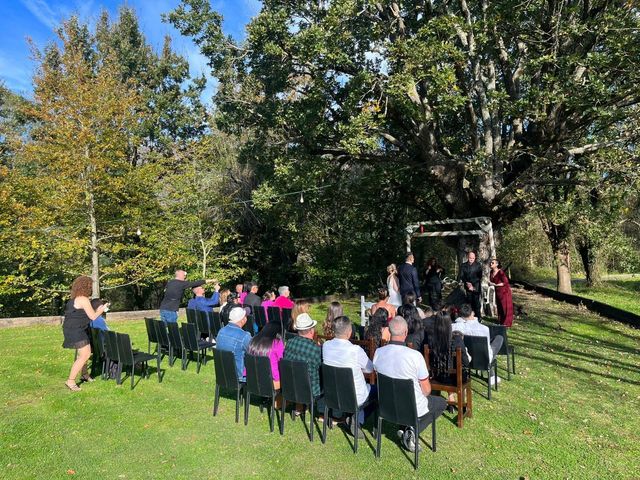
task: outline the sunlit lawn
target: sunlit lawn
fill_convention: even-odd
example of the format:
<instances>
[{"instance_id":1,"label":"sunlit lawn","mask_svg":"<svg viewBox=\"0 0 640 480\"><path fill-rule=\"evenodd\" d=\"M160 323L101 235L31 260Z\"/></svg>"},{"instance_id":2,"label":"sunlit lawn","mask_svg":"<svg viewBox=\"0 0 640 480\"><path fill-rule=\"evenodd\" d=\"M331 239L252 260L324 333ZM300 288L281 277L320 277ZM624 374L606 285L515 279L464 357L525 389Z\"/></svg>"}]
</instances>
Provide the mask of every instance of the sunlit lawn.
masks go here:
<instances>
[{"instance_id":1,"label":"sunlit lawn","mask_svg":"<svg viewBox=\"0 0 640 480\"><path fill-rule=\"evenodd\" d=\"M374 458L369 425L358 455L354 455L346 437L338 428L331 431L326 445L309 442L301 422L287 419L285 436L269 432L267 415L253 405L248 426L233 423L234 401L223 397L218 417L211 417L214 383L212 360L196 375L194 362L185 373L177 365L168 369L161 384L154 375L138 383L132 392L127 381L118 388L112 380L83 384L81 393L73 394L63 386L73 354L61 348L62 338L60 327L36 327L0 330L0 401L3 407L0 422L0 478L12 479L51 478L327 478L458 478L529 479L550 478L639 478L640 447L640 363L638 353L640 332L536 295L516 292L515 299L528 315L519 318L509 334L517 352L517 374L511 382L503 381L490 403L484 398L486 387L474 382L474 416L459 430L449 418L438 421L438 452L432 453L425 445L418 474L414 473L408 456L400 449L392 425L385 429L380 461ZM137 347L145 349L147 344L143 321L111 322L112 329L130 333ZM321 308L314 308L314 316L321 321ZM423 439L430 443L428 430Z\"/></svg>"}]
</instances>

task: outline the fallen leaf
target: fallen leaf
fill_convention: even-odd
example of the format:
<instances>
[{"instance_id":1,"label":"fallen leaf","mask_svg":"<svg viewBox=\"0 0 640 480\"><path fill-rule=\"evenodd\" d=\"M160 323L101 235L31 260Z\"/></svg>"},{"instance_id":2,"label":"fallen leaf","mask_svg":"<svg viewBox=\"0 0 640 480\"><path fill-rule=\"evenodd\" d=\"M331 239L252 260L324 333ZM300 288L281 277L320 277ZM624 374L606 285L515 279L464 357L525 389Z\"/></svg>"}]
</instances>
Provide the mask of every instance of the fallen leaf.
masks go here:
<instances>
[{"instance_id":1,"label":"fallen leaf","mask_svg":"<svg viewBox=\"0 0 640 480\"><path fill-rule=\"evenodd\" d=\"M69 475L74 475L76 473L75 470L71 469L69 469L65 472Z\"/></svg>"}]
</instances>

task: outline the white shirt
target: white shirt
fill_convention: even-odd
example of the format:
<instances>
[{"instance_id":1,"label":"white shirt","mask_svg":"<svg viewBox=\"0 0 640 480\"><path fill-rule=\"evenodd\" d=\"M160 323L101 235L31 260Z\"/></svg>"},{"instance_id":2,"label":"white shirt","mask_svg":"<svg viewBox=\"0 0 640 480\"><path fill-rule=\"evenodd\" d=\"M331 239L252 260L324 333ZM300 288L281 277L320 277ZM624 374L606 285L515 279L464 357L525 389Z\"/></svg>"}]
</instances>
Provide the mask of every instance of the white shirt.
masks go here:
<instances>
[{"instance_id":1,"label":"white shirt","mask_svg":"<svg viewBox=\"0 0 640 480\"><path fill-rule=\"evenodd\" d=\"M375 350L373 362L374 367L377 372L392 378L401 379L411 379L413 382L416 401L417 413L420 418L428 412L428 402L427 398L423 393L419 381L427 379L429 376L424 357L417 351L402 345L389 344Z\"/></svg>"},{"instance_id":2,"label":"white shirt","mask_svg":"<svg viewBox=\"0 0 640 480\"><path fill-rule=\"evenodd\" d=\"M348 368L352 369L358 405L362 405L367 399L370 391L370 385L366 383L363 372L369 373L373 371L373 364L364 351L360 346L352 344L349 340L343 339L335 338L324 343L322 349L323 363L330 366Z\"/></svg>"},{"instance_id":3,"label":"white shirt","mask_svg":"<svg viewBox=\"0 0 640 480\"><path fill-rule=\"evenodd\" d=\"M477 336L486 336L489 358L491 362L493 359L493 352L490 345L490 331L488 327L482 324L475 318L468 320L459 317L452 325L452 331L458 331L464 334L462 335Z\"/></svg>"}]
</instances>

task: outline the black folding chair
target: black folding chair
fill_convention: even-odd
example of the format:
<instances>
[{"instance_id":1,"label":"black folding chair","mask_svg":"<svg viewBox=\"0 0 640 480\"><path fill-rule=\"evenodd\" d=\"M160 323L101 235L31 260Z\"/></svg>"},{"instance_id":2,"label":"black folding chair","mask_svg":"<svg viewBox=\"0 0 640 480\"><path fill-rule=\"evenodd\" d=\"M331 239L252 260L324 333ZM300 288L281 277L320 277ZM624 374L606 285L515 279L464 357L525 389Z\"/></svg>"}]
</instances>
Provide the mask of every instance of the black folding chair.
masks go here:
<instances>
[{"instance_id":1,"label":"black folding chair","mask_svg":"<svg viewBox=\"0 0 640 480\"><path fill-rule=\"evenodd\" d=\"M176 322L167 322L166 324L168 331L169 340L171 348L170 351L170 364L173 365L172 356L174 359L178 352L181 359L181 369L186 370L185 348L182 339L179 326Z\"/></svg>"},{"instance_id":2,"label":"black folding chair","mask_svg":"<svg viewBox=\"0 0 640 480\"><path fill-rule=\"evenodd\" d=\"M110 373L112 364L117 364L116 375L116 383L119 385L121 382L121 376L122 366L120 362L120 357L119 353L118 344L117 333L113 331L104 331L105 348L107 368L107 373Z\"/></svg>"},{"instance_id":3,"label":"black folding chair","mask_svg":"<svg viewBox=\"0 0 640 480\"><path fill-rule=\"evenodd\" d=\"M503 343L500 349L497 353L497 355L506 356L507 366L507 379L511 381L511 373L516 374L515 367L515 354L514 347L508 343L508 327L501 325L497 325L487 324L490 331L490 336L491 342L498 335L503 336Z\"/></svg>"},{"instance_id":4,"label":"black folding chair","mask_svg":"<svg viewBox=\"0 0 640 480\"><path fill-rule=\"evenodd\" d=\"M154 323L155 319L148 317L144 317L145 323L148 340L148 353L150 353L151 342L152 343L158 344L158 339L156 329ZM157 344L156 347L157 350Z\"/></svg>"},{"instance_id":5,"label":"black folding chair","mask_svg":"<svg viewBox=\"0 0 640 480\"><path fill-rule=\"evenodd\" d=\"M207 314L207 312L198 310L196 312L196 322L197 328L201 338L205 339L211 336L211 328Z\"/></svg>"},{"instance_id":6,"label":"black folding chair","mask_svg":"<svg viewBox=\"0 0 640 480\"><path fill-rule=\"evenodd\" d=\"M287 400L295 403L309 406L310 416L310 427L309 438L313 443L314 435L314 418L315 400L313 396L307 363L303 361L296 361L281 359L279 365L281 384L282 404L281 411L280 434L284 435L284 417Z\"/></svg>"},{"instance_id":7,"label":"black folding chair","mask_svg":"<svg viewBox=\"0 0 640 480\"><path fill-rule=\"evenodd\" d=\"M266 325L267 321L267 315L265 310L264 307L259 306L254 309L253 310L253 315L259 331Z\"/></svg>"},{"instance_id":8,"label":"black folding chair","mask_svg":"<svg viewBox=\"0 0 640 480\"><path fill-rule=\"evenodd\" d=\"M478 336L464 335L464 342L471 359L468 369L482 372L487 371L487 396L490 401L491 399L491 381L490 379L493 368L495 389L498 389L496 361L495 357L490 361L490 355L489 348L487 344L487 338L483 336Z\"/></svg>"},{"instance_id":9,"label":"black folding chair","mask_svg":"<svg viewBox=\"0 0 640 480\"><path fill-rule=\"evenodd\" d=\"M218 412L220 388L236 391L236 401L235 422L239 423L239 410L242 392L245 384L239 381L236 369L235 357L233 352L216 349L214 349L214 364L216 385L215 392L213 412L213 416L216 416Z\"/></svg>"},{"instance_id":10,"label":"black folding chair","mask_svg":"<svg viewBox=\"0 0 640 480\"><path fill-rule=\"evenodd\" d=\"M267 315L269 323L274 322L279 322L281 321L281 317L280 308L276 306L268 306L267 309Z\"/></svg>"},{"instance_id":11,"label":"black folding chair","mask_svg":"<svg viewBox=\"0 0 640 480\"><path fill-rule=\"evenodd\" d=\"M148 368L148 361L158 357L152 354L136 351L138 350L133 350L130 338L128 334L121 333L117 333L118 349L119 347L121 368L127 366L131 367L130 375L131 379L131 389L134 389L134 374L136 365L142 365L142 374L147 378L149 377ZM160 381L160 362L157 361L158 380Z\"/></svg>"},{"instance_id":12,"label":"black folding chair","mask_svg":"<svg viewBox=\"0 0 640 480\"><path fill-rule=\"evenodd\" d=\"M211 312L209 317L211 322L212 327L211 328L213 335L216 339L219 332L223 327L221 320L220 314L221 313L213 311L215 312Z\"/></svg>"},{"instance_id":13,"label":"black folding chair","mask_svg":"<svg viewBox=\"0 0 640 480\"><path fill-rule=\"evenodd\" d=\"M262 398L267 398L271 399L271 408L269 414L269 419L270 431L273 432L274 428L274 423L275 401L277 392L274 387L270 361L269 357L245 354L246 383L245 388L245 401L244 424L248 424L250 400L251 394L255 395Z\"/></svg>"},{"instance_id":14,"label":"black folding chair","mask_svg":"<svg viewBox=\"0 0 640 480\"><path fill-rule=\"evenodd\" d=\"M197 310L188 308L187 307L186 312L187 322L190 323L196 324L197 322Z\"/></svg>"},{"instance_id":15,"label":"black folding chair","mask_svg":"<svg viewBox=\"0 0 640 480\"><path fill-rule=\"evenodd\" d=\"M92 361L91 364L91 376L95 378L98 370L102 379L105 379L106 364L107 364L105 353L104 338L103 331L95 328L90 328L91 336Z\"/></svg>"},{"instance_id":16,"label":"black folding chair","mask_svg":"<svg viewBox=\"0 0 640 480\"><path fill-rule=\"evenodd\" d=\"M325 443L327 434L327 424L331 422L329 415L329 410L335 410L347 413L352 414L352 425L354 425L354 454L358 449L359 418L360 408L358 405L354 381L353 372L351 368L336 367L323 364L322 369L323 391L325 404L323 416L324 420L322 439L322 443Z\"/></svg>"},{"instance_id":17,"label":"black folding chair","mask_svg":"<svg viewBox=\"0 0 640 480\"><path fill-rule=\"evenodd\" d=\"M162 356L166 354L169 358L169 366L173 366L173 356L171 344L168 333L166 323L160 320L152 320L152 325L156 332L156 336L158 341L156 351L157 356L159 365L161 366ZM163 375L160 376L160 381L162 381Z\"/></svg>"},{"instance_id":18,"label":"black folding chair","mask_svg":"<svg viewBox=\"0 0 640 480\"><path fill-rule=\"evenodd\" d=\"M383 420L396 424L414 428L415 437L414 464L414 469L418 470L419 454L419 440L420 440L418 427L419 419L417 411L413 380L409 379L396 379L379 373L377 374L378 396L378 412L376 457L380 459L382 423ZM432 425L432 450L436 452L436 419L434 418Z\"/></svg>"},{"instance_id":19,"label":"black folding chair","mask_svg":"<svg viewBox=\"0 0 640 480\"><path fill-rule=\"evenodd\" d=\"M247 322L246 320L244 327L243 325L243 330L247 331L253 337L255 334L255 329L254 324L255 324L253 315L247 315Z\"/></svg>"},{"instance_id":20,"label":"black folding chair","mask_svg":"<svg viewBox=\"0 0 640 480\"><path fill-rule=\"evenodd\" d=\"M291 319L292 309L284 308L282 308L281 313L281 319L283 326L285 330L289 330L291 327Z\"/></svg>"},{"instance_id":21,"label":"black folding chair","mask_svg":"<svg viewBox=\"0 0 640 480\"><path fill-rule=\"evenodd\" d=\"M201 339L198 336L198 331L195 324L189 323L182 323L180 329L182 338L183 346L187 353L187 359L190 352L196 354L197 364L197 373L199 373L201 364L202 363L206 364L206 350L210 348L213 349L215 344ZM201 353L203 358L203 362L201 362Z\"/></svg>"}]
</instances>

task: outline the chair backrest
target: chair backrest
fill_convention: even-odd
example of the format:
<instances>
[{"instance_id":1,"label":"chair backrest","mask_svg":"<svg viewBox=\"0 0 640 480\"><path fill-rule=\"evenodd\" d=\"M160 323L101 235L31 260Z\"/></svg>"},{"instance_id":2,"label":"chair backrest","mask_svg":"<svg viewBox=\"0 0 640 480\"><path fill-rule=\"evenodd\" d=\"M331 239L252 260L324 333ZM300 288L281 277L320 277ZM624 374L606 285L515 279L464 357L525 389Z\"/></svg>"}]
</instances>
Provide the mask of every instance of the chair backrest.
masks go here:
<instances>
[{"instance_id":1,"label":"chair backrest","mask_svg":"<svg viewBox=\"0 0 640 480\"><path fill-rule=\"evenodd\" d=\"M352 368L331 366L322 364L322 373L324 396L324 400L329 408L349 413L354 413L358 410L358 405Z\"/></svg>"},{"instance_id":2,"label":"chair backrest","mask_svg":"<svg viewBox=\"0 0 640 480\"><path fill-rule=\"evenodd\" d=\"M185 349L192 351L198 351L198 334L196 325L192 323L182 323L180 327L180 331L182 338L183 344Z\"/></svg>"},{"instance_id":3,"label":"chair backrest","mask_svg":"<svg viewBox=\"0 0 640 480\"><path fill-rule=\"evenodd\" d=\"M170 340L165 322L158 320L153 320L153 325L156 331L156 335L159 345L163 347L168 348L170 344Z\"/></svg>"},{"instance_id":4,"label":"chair backrest","mask_svg":"<svg viewBox=\"0 0 640 480\"><path fill-rule=\"evenodd\" d=\"M451 354L454 360L450 365L452 366L444 373L455 374L458 382L461 382L462 378L463 363L462 362L462 349L458 346ZM428 345L424 344L424 356L427 367L427 369L431 376L432 376L440 372L434 372L430 364L430 354L431 352Z\"/></svg>"},{"instance_id":5,"label":"chair backrest","mask_svg":"<svg viewBox=\"0 0 640 480\"><path fill-rule=\"evenodd\" d=\"M509 349L508 340L508 329L506 326L502 325L486 324L490 331L490 339L493 340L497 335L501 335L503 337L503 341L502 345L500 349L497 353L499 355L504 355L508 354Z\"/></svg>"},{"instance_id":6,"label":"chair backrest","mask_svg":"<svg viewBox=\"0 0 640 480\"><path fill-rule=\"evenodd\" d=\"M155 321L154 319L149 317L144 317L147 334L148 340L148 341L152 343L158 343L158 339L156 329L153 322Z\"/></svg>"},{"instance_id":7,"label":"chair backrest","mask_svg":"<svg viewBox=\"0 0 640 480\"><path fill-rule=\"evenodd\" d=\"M235 358L233 352L217 349L213 349L214 357L214 367L216 379L216 384L224 388L236 389L238 386L238 378L237 376Z\"/></svg>"},{"instance_id":8,"label":"chair backrest","mask_svg":"<svg viewBox=\"0 0 640 480\"><path fill-rule=\"evenodd\" d=\"M415 424L417 420L417 411L413 380L409 379L395 379L379 373L377 375L379 414L384 420L394 423L407 426L411 426Z\"/></svg>"},{"instance_id":9,"label":"chair backrest","mask_svg":"<svg viewBox=\"0 0 640 480\"><path fill-rule=\"evenodd\" d=\"M244 360L246 372L246 390L250 393L265 397L272 395L274 390L270 359L265 356L258 356L246 354Z\"/></svg>"},{"instance_id":10,"label":"chair backrest","mask_svg":"<svg viewBox=\"0 0 640 480\"><path fill-rule=\"evenodd\" d=\"M247 315L247 322L246 320L244 327L243 325L243 330L248 332L252 337L255 333L254 324L254 319L253 315Z\"/></svg>"},{"instance_id":11,"label":"chair backrest","mask_svg":"<svg viewBox=\"0 0 640 480\"><path fill-rule=\"evenodd\" d=\"M267 316L264 308L260 306L261 307L256 307L253 311L254 319L258 327L258 330L261 330L266 325L267 321Z\"/></svg>"},{"instance_id":12,"label":"chair backrest","mask_svg":"<svg viewBox=\"0 0 640 480\"><path fill-rule=\"evenodd\" d=\"M285 331L284 334L285 343L291 339L299 335L295 332Z\"/></svg>"},{"instance_id":13,"label":"chair backrest","mask_svg":"<svg viewBox=\"0 0 640 480\"><path fill-rule=\"evenodd\" d=\"M120 357L118 347L117 333L114 331L105 331L105 348L107 357L111 360L116 362L120 362Z\"/></svg>"},{"instance_id":14,"label":"chair backrest","mask_svg":"<svg viewBox=\"0 0 640 480\"><path fill-rule=\"evenodd\" d=\"M281 313L281 320L285 330L289 330L291 326L291 319L292 309L286 308L282 308Z\"/></svg>"},{"instance_id":15,"label":"chair backrest","mask_svg":"<svg viewBox=\"0 0 640 480\"><path fill-rule=\"evenodd\" d=\"M133 357L133 351L129 334L121 333L117 333L117 339L118 347L120 355L120 362L126 365L133 365L134 362Z\"/></svg>"},{"instance_id":16,"label":"chair backrest","mask_svg":"<svg viewBox=\"0 0 640 480\"><path fill-rule=\"evenodd\" d=\"M281 317L280 308L276 306L268 306L267 309L268 322L279 322L281 321Z\"/></svg>"},{"instance_id":17,"label":"chair backrest","mask_svg":"<svg viewBox=\"0 0 640 480\"><path fill-rule=\"evenodd\" d=\"M486 337L482 336L478 336L464 335L464 343L471 357L469 368L472 370L487 370L490 364L488 346Z\"/></svg>"},{"instance_id":18,"label":"chair backrest","mask_svg":"<svg viewBox=\"0 0 640 480\"><path fill-rule=\"evenodd\" d=\"M219 332L222 328L222 323L220 315L220 313L215 311L210 313L210 318L212 322L212 332L214 337L218 337L217 336Z\"/></svg>"},{"instance_id":19,"label":"chair backrest","mask_svg":"<svg viewBox=\"0 0 640 480\"><path fill-rule=\"evenodd\" d=\"M209 319L207 315L208 312L196 310L196 321L198 332L201 334L206 334L208 337L210 334L210 328Z\"/></svg>"},{"instance_id":20,"label":"chair backrest","mask_svg":"<svg viewBox=\"0 0 640 480\"><path fill-rule=\"evenodd\" d=\"M308 368L307 363L303 361L296 361L281 359L279 365L279 370L280 374L282 397L288 401L305 404L310 404L313 398Z\"/></svg>"},{"instance_id":21,"label":"chair backrest","mask_svg":"<svg viewBox=\"0 0 640 480\"><path fill-rule=\"evenodd\" d=\"M168 332L169 340L171 344L172 348L182 350L184 346L180 332L180 328L176 322L168 322L166 324Z\"/></svg>"},{"instance_id":22,"label":"chair backrest","mask_svg":"<svg viewBox=\"0 0 640 480\"><path fill-rule=\"evenodd\" d=\"M104 336L102 331L95 328L91 328L91 340L92 350L95 355L99 358L103 356L105 351L104 342Z\"/></svg>"},{"instance_id":23,"label":"chair backrest","mask_svg":"<svg viewBox=\"0 0 640 480\"><path fill-rule=\"evenodd\" d=\"M194 323L194 325L197 321L197 310L189 308L187 308L186 311L187 322L190 323Z\"/></svg>"}]
</instances>

